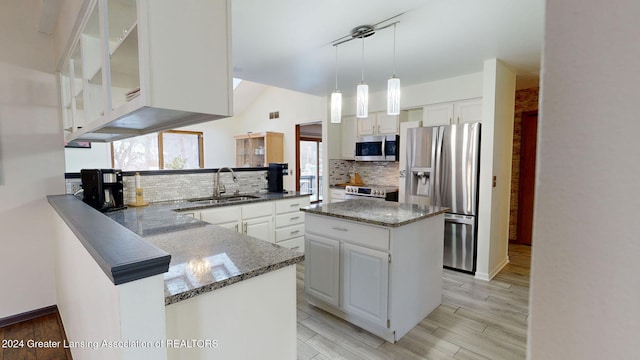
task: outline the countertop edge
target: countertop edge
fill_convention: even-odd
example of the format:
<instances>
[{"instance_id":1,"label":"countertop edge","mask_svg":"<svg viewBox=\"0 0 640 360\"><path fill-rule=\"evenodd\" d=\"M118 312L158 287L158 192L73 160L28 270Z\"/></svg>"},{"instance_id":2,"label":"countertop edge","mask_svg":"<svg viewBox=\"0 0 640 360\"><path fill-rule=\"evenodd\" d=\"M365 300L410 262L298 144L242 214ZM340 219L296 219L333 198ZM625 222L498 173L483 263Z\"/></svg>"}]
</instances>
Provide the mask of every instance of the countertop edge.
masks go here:
<instances>
[{"instance_id":1,"label":"countertop edge","mask_svg":"<svg viewBox=\"0 0 640 360\"><path fill-rule=\"evenodd\" d=\"M340 219L375 225L379 226L388 227L394 228L399 227L415 222L435 216L446 213L448 210L448 208L444 208L421 216L416 217L412 219L400 222L394 223L390 223L362 218L363 217L345 215L341 214L330 213L319 211L312 209L301 208L300 210L307 213L321 216L332 217Z\"/></svg>"},{"instance_id":2,"label":"countertop edge","mask_svg":"<svg viewBox=\"0 0 640 360\"><path fill-rule=\"evenodd\" d=\"M46 197L50 204L79 240L114 285L118 285L156 275L168 272L171 255L145 241L139 236L86 204L72 195L51 195Z\"/></svg>"},{"instance_id":3,"label":"countertop edge","mask_svg":"<svg viewBox=\"0 0 640 360\"><path fill-rule=\"evenodd\" d=\"M300 256L277 263L273 264L257 269L220 281L174 295L165 296L165 307L194 297L195 297L218 289L232 285L251 278L255 277L277 270L284 268L291 265L295 265L304 261L304 254L301 253Z\"/></svg>"}]
</instances>

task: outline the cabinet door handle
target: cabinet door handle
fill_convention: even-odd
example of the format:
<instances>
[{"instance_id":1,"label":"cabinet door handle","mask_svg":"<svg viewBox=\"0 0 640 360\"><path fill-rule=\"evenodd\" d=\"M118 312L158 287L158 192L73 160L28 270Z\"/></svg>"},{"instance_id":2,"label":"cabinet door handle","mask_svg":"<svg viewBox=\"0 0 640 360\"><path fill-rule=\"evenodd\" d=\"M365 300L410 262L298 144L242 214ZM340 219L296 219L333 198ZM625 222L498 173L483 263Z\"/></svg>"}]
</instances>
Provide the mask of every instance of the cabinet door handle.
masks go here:
<instances>
[{"instance_id":1,"label":"cabinet door handle","mask_svg":"<svg viewBox=\"0 0 640 360\"><path fill-rule=\"evenodd\" d=\"M245 222L243 226L244 228L243 230L244 234L247 234L248 226L247 222Z\"/></svg>"},{"instance_id":2,"label":"cabinet door handle","mask_svg":"<svg viewBox=\"0 0 640 360\"><path fill-rule=\"evenodd\" d=\"M289 206L293 207L296 207L300 205L301 204L297 203L296 204L292 204Z\"/></svg>"},{"instance_id":3,"label":"cabinet door handle","mask_svg":"<svg viewBox=\"0 0 640 360\"><path fill-rule=\"evenodd\" d=\"M295 231L291 231L290 234L291 235L296 234L300 232L300 230L293 230Z\"/></svg>"},{"instance_id":4,"label":"cabinet door handle","mask_svg":"<svg viewBox=\"0 0 640 360\"><path fill-rule=\"evenodd\" d=\"M239 232L239 226L237 223L235 226L235 231L238 232Z\"/></svg>"},{"instance_id":5,"label":"cabinet door handle","mask_svg":"<svg viewBox=\"0 0 640 360\"><path fill-rule=\"evenodd\" d=\"M380 133L380 125L377 125L377 129L378 131L376 132Z\"/></svg>"},{"instance_id":6,"label":"cabinet door handle","mask_svg":"<svg viewBox=\"0 0 640 360\"><path fill-rule=\"evenodd\" d=\"M340 231L348 231L348 229L341 227L333 227L332 229Z\"/></svg>"},{"instance_id":7,"label":"cabinet door handle","mask_svg":"<svg viewBox=\"0 0 640 360\"><path fill-rule=\"evenodd\" d=\"M291 217L290 220L295 220L301 218L298 216L294 216L296 217Z\"/></svg>"}]
</instances>

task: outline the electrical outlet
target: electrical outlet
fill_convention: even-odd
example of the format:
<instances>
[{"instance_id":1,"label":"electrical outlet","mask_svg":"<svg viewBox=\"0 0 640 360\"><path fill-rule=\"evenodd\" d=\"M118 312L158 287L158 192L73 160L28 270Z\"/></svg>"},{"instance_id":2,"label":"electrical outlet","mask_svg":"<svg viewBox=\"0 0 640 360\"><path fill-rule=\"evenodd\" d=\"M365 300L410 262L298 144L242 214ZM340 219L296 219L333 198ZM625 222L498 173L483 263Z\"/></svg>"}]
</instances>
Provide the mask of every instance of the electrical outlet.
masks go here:
<instances>
[{"instance_id":1,"label":"electrical outlet","mask_svg":"<svg viewBox=\"0 0 640 360\"><path fill-rule=\"evenodd\" d=\"M76 184L72 184L71 187L72 194L74 194L80 190L82 189L82 187L80 183L74 183Z\"/></svg>"}]
</instances>

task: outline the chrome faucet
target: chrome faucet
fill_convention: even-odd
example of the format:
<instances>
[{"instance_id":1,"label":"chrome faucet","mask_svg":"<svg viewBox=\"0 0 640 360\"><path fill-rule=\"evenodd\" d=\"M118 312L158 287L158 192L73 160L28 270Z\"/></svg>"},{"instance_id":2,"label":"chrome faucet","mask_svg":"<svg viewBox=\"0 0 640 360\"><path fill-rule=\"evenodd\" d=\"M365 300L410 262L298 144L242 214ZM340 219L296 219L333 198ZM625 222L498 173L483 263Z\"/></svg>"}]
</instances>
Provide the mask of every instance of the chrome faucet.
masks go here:
<instances>
[{"instance_id":1,"label":"chrome faucet","mask_svg":"<svg viewBox=\"0 0 640 360\"><path fill-rule=\"evenodd\" d=\"M226 192L226 189L224 185L220 183L220 172L224 169L226 169L231 172L232 177L234 182L237 182L237 177L231 168L227 167L223 167L218 169L216 173L216 179L214 189L214 195L213 193L214 198L220 198L221 194Z\"/></svg>"}]
</instances>

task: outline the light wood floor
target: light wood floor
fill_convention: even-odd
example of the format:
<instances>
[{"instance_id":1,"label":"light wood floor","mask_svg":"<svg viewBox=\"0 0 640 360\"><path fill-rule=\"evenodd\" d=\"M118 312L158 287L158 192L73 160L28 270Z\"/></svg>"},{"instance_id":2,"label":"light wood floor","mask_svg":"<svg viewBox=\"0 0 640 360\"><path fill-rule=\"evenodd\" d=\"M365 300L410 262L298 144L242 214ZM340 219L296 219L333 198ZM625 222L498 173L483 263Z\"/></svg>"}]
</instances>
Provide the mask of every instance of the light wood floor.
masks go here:
<instances>
[{"instance_id":1,"label":"light wood floor","mask_svg":"<svg viewBox=\"0 0 640 360\"><path fill-rule=\"evenodd\" d=\"M472 276L444 269L443 294L442 304L397 343L391 344L361 329L308 304L304 292L304 265L298 265L297 280L297 327L298 360L349 359L407 359L525 359L527 328L531 247L509 244L510 264L490 282L475 280Z\"/></svg>"}]
</instances>

